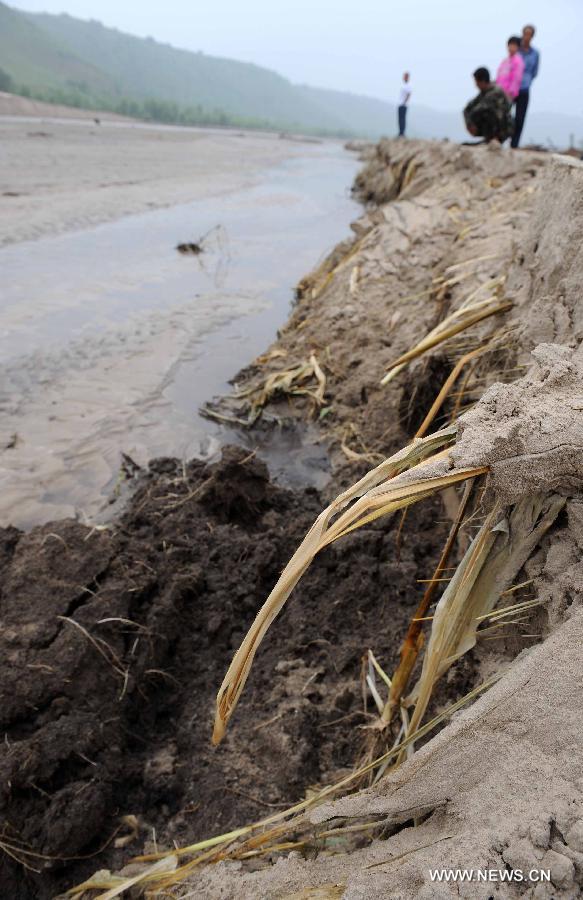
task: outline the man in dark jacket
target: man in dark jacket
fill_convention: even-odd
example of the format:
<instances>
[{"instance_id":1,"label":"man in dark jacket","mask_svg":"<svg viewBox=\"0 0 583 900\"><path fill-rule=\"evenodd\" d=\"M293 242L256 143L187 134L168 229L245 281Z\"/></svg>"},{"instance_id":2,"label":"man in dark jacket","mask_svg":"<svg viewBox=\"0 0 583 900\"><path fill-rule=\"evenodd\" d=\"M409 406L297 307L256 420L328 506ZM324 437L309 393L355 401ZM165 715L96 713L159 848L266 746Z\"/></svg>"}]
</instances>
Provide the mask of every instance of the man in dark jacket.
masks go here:
<instances>
[{"instance_id":1,"label":"man in dark jacket","mask_svg":"<svg viewBox=\"0 0 583 900\"><path fill-rule=\"evenodd\" d=\"M490 80L490 74L488 68L480 67L474 73L474 78L479 91L478 95L468 103L464 110L464 118L468 132L474 136L483 138L486 143L496 139L502 143L513 134L513 122L511 112L511 103L504 91Z\"/></svg>"}]
</instances>

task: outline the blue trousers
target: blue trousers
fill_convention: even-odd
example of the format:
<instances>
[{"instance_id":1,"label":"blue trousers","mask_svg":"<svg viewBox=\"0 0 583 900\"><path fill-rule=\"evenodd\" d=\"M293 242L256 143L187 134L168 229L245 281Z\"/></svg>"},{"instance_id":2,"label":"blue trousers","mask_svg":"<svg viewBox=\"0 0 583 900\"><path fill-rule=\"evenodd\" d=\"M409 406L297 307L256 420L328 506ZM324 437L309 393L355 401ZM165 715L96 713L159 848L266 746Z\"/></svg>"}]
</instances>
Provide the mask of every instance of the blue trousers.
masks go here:
<instances>
[{"instance_id":1,"label":"blue trousers","mask_svg":"<svg viewBox=\"0 0 583 900\"><path fill-rule=\"evenodd\" d=\"M402 105L398 107L398 118L399 136L404 136L405 134L406 127L407 105Z\"/></svg>"}]
</instances>

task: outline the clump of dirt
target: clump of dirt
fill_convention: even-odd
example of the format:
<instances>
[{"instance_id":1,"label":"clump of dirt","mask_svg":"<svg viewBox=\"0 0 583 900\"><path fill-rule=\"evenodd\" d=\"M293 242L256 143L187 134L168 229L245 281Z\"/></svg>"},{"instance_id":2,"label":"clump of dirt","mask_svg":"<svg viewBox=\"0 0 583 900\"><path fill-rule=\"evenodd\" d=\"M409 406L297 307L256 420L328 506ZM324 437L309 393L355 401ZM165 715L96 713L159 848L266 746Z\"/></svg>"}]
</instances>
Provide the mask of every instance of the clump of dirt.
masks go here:
<instances>
[{"instance_id":1,"label":"clump of dirt","mask_svg":"<svg viewBox=\"0 0 583 900\"><path fill-rule=\"evenodd\" d=\"M558 343L577 348L583 339L583 307L580 294L583 275L583 259L581 251L581 236L583 232L583 203L581 189L582 163L560 156L554 156L546 167L539 194L545 200L535 204L524 239L517 249L515 263L509 271L508 291L516 303L512 315L520 336L520 363L527 363L530 351L539 343Z\"/></svg>"},{"instance_id":2,"label":"clump of dirt","mask_svg":"<svg viewBox=\"0 0 583 900\"><path fill-rule=\"evenodd\" d=\"M12 528L0 532L1 700L3 741L0 762L3 852L0 863L0 881L4 897L51 897L105 865L114 869L155 835L162 844L191 842L261 816L301 796L308 785L328 780L353 761L362 741L359 726L365 723L359 681L362 654L370 646L380 659L391 658L420 592L418 581L433 562L444 534L427 516L413 516L399 566L394 562L395 524L385 523L322 554L273 631L273 639L261 654L236 720L236 734L217 750L210 749L215 693L232 655L261 602L323 504L315 490L286 491L270 483L265 465L241 448L225 448L221 461L211 466L160 459L152 464L126 515L110 528L92 529L68 519L23 534ZM123 839L133 831L122 820L136 815L140 832L126 847Z\"/></svg>"},{"instance_id":3,"label":"clump of dirt","mask_svg":"<svg viewBox=\"0 0 583 900\"><path fill-rule=\"evenodd\" d=\"M185 242L176 245L176 250L180 253L184 255L200 255L203 251L203 247L200 243L194 242Z\"/></svg>"}]
</instances>

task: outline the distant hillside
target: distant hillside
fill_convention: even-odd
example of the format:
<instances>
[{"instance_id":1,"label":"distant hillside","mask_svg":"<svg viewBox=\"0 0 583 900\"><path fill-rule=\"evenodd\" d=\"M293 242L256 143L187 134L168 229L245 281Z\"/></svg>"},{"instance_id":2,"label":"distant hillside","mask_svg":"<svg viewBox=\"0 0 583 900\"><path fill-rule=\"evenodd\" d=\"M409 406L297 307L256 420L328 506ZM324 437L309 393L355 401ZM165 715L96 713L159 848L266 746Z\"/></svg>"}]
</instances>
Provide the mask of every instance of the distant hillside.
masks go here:
<instances>
[{"instance_id":1,"label":"distant hillside","mask_svg":"<svg viewBox=\"0 0 583 900\"><path fill-rule=\"evenodd\" d=\"M73 90L90 91L97 94L115 94L115 84L102 70L81 58L55 35L47 34L46 30L37 26L29 17L0 3L0 66L10 77L14 83L40 89L49 87Z\"/></svg>"},{"instance_id":2,"label":"distant hillside","mask_svg":"<svg viewBox=\"0 0 583 900\"><path fill-rule=\"evenodd\" d=\"M377 137L383 135L392 134L396 127L396 105L371 97L326 89L316 88L308 86L298 86L294 89L307 101L327 110L358 134L367 134Z\"/></svg>"},{"instance_id":3,"label":"distant hillside","mask_svg":"<svg viewBox=\"0 0 583 900\"><path fill-rule=\"evenodd\" d=\"M96 21L83 21L67 15L32 14L15 10L0 2L0 88L54 103L109 111L141 118L182 124L233 125L375 138L396 133L396 106L376 98L294 84L276 73L256 65L183 50L108 28ZM409 118L409 134L414 137L464 139L461 112L441 112L413 104ZM565 145L572 133L577 141L583 138L583 119L555 114L530 113L525 132L525 139Z\"/></svg>"},{"instance_id":4,"label":"distant hillside","mask_svg":"<svg viewBox=\"0 0 583 900\"><path fill-rule=\"evenodd\" d=\"M141 39L106 27L95 21L86 22L65 15L30 14L28 19L39 26L54 39L64 43L79 57L110 76L118 93L137 99L149 98L172 102L184 107L201 105L209 109L220 109L229 114L261 119L293 126L298 125L326 129L346 129L347 122L306 97L288 81L276 73L255 65L177 49L150 39Z\"/></svg>"}]
</instances>

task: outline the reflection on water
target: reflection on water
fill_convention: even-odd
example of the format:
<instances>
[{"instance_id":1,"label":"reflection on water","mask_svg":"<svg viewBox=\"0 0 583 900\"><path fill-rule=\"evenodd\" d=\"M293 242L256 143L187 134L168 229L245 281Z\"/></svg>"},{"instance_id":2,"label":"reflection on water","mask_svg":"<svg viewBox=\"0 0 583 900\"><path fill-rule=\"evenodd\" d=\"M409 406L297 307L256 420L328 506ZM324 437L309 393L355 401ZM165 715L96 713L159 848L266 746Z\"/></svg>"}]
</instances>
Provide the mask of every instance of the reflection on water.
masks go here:
<instances>
[{"instance_id":1,"label":"reflection on water","mask_svg":"<svg viewBox=\"0 0 583 900\"><path fill-rule=\"evenodd\" d=\"M288 315L293 286L348 230L348 223L359 211L347 194L358 164L338 146L326 143L303 158L296 158L266 172L261 184L231 194L137 216L81 232L0 249L2 288L0 307L0 520L25 526L75 512L93 517L115 484L122 450L142 463L156 455L198 456L218 441L218 428L196 414L203 401L228 389L227 380L267 346ZM199 242L204 235L202 254L184 255L175 251L178 243Z\"/></svg>"}]
</instances>

